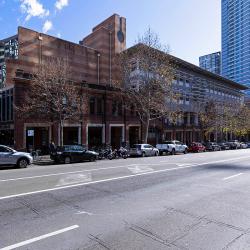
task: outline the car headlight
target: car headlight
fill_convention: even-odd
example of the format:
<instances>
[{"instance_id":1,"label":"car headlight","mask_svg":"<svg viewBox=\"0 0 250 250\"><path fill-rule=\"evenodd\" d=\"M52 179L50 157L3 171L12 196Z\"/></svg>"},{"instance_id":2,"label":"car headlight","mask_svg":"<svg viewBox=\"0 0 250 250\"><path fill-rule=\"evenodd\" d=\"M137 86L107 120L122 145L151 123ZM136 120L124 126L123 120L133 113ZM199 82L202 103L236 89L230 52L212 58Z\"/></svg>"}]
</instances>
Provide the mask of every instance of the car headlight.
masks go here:
<instances>
[{"instance_id":1,"label":"car headlight","mask_svg":"<svg viewBox=\"0 0 250 250\"><path fill-rule=\"evenodd\" d=\"M63 153L61 152L57 152L58 155L61 155Z\"/></svg>"}]
</instances>

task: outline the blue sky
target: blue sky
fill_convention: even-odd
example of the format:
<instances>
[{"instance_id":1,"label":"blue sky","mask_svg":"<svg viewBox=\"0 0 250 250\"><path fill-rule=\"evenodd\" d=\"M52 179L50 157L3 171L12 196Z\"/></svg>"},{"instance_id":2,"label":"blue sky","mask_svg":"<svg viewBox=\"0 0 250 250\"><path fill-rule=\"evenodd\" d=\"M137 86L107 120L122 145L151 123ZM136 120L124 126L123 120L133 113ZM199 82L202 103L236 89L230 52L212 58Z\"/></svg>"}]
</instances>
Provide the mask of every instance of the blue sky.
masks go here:
<instances>
[{"instance_id":1,"label":"blue sky","mask_svg":"<svg viewBox=\"0 0 250 250\"><path fill-rule=\"evenodd\" d=\"M13 35L17 32L17 26L24 26L41 32L43 31L51 35L59 36L63 39L78 43L78 41L91 32L91 28L114 13L119 14L127 18L127 47L133 45L138 36L143 33L149 27L158 34L162 43L170 46L170 52L174 55L195 64L198 64L198 56L221 50L221 21L220 4L221 0L0 0L0 39Z\"/></svg>"}]
</instances>

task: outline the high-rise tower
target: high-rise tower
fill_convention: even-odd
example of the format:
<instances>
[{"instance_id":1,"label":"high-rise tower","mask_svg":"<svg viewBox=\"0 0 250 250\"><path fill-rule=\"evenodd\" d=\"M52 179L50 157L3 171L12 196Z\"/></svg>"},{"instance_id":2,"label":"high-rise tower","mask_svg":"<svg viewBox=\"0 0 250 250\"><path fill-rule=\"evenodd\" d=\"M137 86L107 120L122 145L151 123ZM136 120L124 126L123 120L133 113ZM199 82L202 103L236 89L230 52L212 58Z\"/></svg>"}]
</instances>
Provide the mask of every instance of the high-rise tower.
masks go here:
<instances>
[{"instance_id":1,"label":"high-rise tower","mask_svg":"<svg viewBox=\"0 0 250 250\"><path fill-rule=\"evenodd\" d=\"M237 82L244 84L250 87L250 0L222 0L222 75ZM250 89L248 93L250 96Z\"/></svg>"}]
</instances>

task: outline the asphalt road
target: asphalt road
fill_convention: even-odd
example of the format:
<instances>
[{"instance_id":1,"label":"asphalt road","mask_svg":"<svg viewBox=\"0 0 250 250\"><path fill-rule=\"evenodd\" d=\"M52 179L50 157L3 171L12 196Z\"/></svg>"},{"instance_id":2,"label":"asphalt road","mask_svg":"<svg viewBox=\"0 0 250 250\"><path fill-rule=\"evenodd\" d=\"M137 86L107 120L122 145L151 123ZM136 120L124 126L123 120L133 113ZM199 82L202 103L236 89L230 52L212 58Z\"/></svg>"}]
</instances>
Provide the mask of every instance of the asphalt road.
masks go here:
<instances>
[{"instance_id":1,"label":"asphalt road","mask_svg":"<svg viewBox=\"0 0 250 250\"><path fill-rule=\"evenodd\" d=\"M32 166L26 169L0 169L0 250L20 249L51 250L63 249L67 250L86 249L126 249L130 250L137 249L207 249L211 250L222 249L250 249L250 149L229 151L157 157L100 161L93 163L84 163L65 165L39 166Z\"/></svg>"}]
</instances>

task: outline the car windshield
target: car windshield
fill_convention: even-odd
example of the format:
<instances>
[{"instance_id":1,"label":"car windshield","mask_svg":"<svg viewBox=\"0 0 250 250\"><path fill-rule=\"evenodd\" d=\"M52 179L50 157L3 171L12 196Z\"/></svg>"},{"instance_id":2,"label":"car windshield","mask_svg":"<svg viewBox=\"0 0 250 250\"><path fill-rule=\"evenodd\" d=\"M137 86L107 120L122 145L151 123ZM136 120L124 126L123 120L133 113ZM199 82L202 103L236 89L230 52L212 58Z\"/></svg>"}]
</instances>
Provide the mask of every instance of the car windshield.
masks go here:
<instances>
[{"instance_id":1,"label":"car windshield","mask_svg":"<svg viewBox=\"0 0 250 250\"><path fill-rule=\"evenodd\" d=\"M173 142L171 141L166 141L163 143L168 144L173 144Z\"/></svg>"},{"instance_id":2,"label":"car windshield","mask_svg":"<svg viewBox=\"0 0 250 250\"><path fill-rule=\"evenodd\" d=\"M141 149L141 145L139 144L134 144L131 148Z\"/></svg>"}]
</instances>

